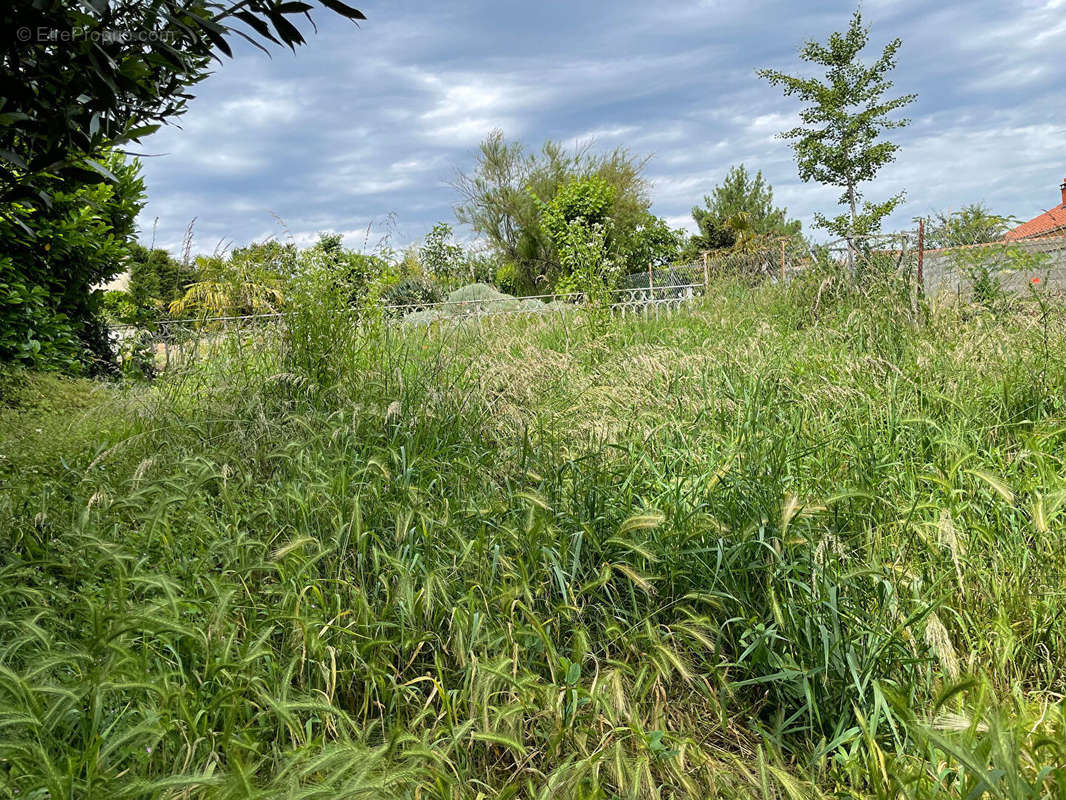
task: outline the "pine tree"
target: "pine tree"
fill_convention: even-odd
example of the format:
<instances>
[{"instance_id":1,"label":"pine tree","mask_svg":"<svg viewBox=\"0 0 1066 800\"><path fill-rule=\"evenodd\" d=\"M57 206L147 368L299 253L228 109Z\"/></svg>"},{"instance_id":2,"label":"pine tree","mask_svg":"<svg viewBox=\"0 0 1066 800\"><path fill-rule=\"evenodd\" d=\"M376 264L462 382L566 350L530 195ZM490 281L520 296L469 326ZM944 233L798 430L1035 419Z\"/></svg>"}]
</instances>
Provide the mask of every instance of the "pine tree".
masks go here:
<instances>
[{"instance_id":1,"label":"pine tree","mask_svg":"<svg viewBox=\"0 0 1066 800\"><path fill-rule=\"evenodd\" d=\"M686 256L693 257L699 252L741 246L770 237L794 237L800 234L802 225L800 221L787 218L787 209L774 206L773 189L759 170L753 177L743 164L730 168L724 180L714 188L712 194L704 197L704 207L693 207L692 214L700 232L692 237L685 249Z\"/></svg>"}]
</instances>

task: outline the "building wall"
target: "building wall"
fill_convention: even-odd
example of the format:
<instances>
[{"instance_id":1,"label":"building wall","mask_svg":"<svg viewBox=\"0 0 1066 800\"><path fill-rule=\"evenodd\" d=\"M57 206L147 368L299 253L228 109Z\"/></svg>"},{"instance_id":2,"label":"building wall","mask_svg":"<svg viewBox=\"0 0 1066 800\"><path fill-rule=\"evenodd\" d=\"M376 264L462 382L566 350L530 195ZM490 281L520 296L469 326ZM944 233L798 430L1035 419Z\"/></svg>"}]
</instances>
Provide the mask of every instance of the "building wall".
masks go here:
<instances>
[{"instance_id":1,"label":"building wall","mask_svg":"<svg viewBox=\"0 0 1066 800\"><path fill-rule=\"evenodd\" d=\"M1057 291L1066 292L1066 235L1060 235L1001 243L943 250L926 251L924 258L925 285L928 292L969 292L971 287L966 265L974 262L987 267L1006 290L1025 292L1035 277L1041 286ZM1038 262L1018 269L1010 267L1026 261Z\"/></svg>"}]
</instances>

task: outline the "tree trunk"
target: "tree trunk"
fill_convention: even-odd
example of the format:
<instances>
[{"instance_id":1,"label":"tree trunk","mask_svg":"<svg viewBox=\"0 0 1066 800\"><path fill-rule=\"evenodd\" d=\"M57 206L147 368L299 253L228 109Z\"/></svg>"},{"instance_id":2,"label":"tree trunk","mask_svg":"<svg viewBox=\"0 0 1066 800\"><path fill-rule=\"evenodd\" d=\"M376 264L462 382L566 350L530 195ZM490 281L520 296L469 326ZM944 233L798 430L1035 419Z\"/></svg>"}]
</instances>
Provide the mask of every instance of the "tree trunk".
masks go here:
<instances>
[{"instance_id":1,"label":"tree trunk","mask_svg":"<svg viewBox=\"0 0 1066 800\"><path fill-rule=\"evenodd\" d=\"M851 224L847 240L848 244L848 264L849 274L854 275L855 246L854 242L854 238L857 215L855 185L852 181L848 183L848 192L851 220Z\"/></svg>"}]
</instances>

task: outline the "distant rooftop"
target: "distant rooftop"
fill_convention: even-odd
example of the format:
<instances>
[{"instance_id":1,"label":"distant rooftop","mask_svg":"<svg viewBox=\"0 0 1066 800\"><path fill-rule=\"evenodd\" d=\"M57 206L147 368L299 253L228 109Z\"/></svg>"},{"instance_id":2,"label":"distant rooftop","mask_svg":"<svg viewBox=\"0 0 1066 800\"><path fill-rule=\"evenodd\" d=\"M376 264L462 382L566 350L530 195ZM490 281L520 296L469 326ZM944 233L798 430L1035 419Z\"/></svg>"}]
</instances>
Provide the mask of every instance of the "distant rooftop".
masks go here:
<instances>
[{"instance_id":1,"label":"distant rooftop","mask_svg":"<svg viewBox=\"0 0 1066 800\"><path fill-rule=\"evenodd\" d=\"M1005 237L1006 240L1017 240L1042 237L1058 233L1066 233L1066 178L1060 187L1061 193L1061 204L1057 205L1044 213L1016 227L1007 233Z\"/></svg>"}]
</instances>

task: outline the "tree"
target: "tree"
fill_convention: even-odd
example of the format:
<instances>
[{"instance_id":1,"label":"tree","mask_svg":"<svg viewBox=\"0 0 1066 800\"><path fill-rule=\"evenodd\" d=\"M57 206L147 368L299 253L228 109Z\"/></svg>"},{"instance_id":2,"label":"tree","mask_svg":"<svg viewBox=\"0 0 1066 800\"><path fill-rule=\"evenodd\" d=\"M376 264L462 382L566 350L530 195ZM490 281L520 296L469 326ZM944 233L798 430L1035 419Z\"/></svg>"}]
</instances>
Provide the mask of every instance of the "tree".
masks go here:
<instances>
[{"instance_id":1,"label":"tree","mask_svg":"<svg viewBox=\"0 0 1066 800\"><path fill-rule=\"evenodd\" d=\"M529 292L551 288L564 271L557 248L541 223L541 203L550 203L563 188L574 181L595 176L613 188L613 197L608 215L612 224L611 255L620 263L626 263L654 238L639 241L634 238L638 230L657 230L650 208L647 183L642 174L647 159L636 158L622 147L605 154L593 154L585 147L570 151L549 140L537 153L528 153L520 143L508 143L497 129L481 144L472 173L458 173L453 185L462 197L455 210L459 221L470 225L507 266L508 281L517 291Z\"/></svg>"},{"instance_id":2,"label":"tree","mask_svg":"<svg viewBox=\"0 0 1066 800\"><path fill-rule=\"evenodd\" d=\"M681 257L682 245L686 235L684 230L671 229L665 220L649 213L633 227L615 232L615 247L620 263L633 268L643 269L648 266L659 268L675 262Z\"/></svg>"},{"instance_id":3,"label":"tree","mask_svg":"<svg viewBox=\"0 0 1066 800\"><path fill-rule=\"evenodd\" d=\"M164 249L150 249L134 242L128 246L129 256L126 262L128 277L126 289L105 291L103 315L111 322L141 326L148 326L167 317L169 305L184 295L189 285L196 280L195 271L189 266L175 259Z\"/></svg>"},{"instance_id":4,"label":"tree","mask_svg":"<svg viewBox=\"0 0 1066 800\"><path fill-rule=\"evenodd\" d=\"M50 364L69 364L75 341L90 345L93 360L107 358L106 334L96 316L101 302L90 295L94 280L112 276L123 255L104 267L94 255L81 265L56 263L56 253L42 248L53 233L51 222L68 218L72 201L90 216L106 215L117 200L127 198L128 175L115 173L109 152L139 139L185 112L191 88L208 75L212 59L233 55L230 42L240 36L265 51L264 42L294 47L305 40L291 19L300 14L310 20L311 3L298 0L36 0L0 4L0 74L3 78L3 96L0 100L0 222L6 242L0 287L0 318L14 326L5 330L0 357ZM134 235L132 216L128 224L112 225L104 241L118 253ZM320 6L356 21L365 16L340 0L315 0Z\"/></svg>"},{"instance_id":5,"label":"tree","mask_svg":"<svg viewBox=\"0 0 1066 800\"><path fill-rule=\"evenodd\" d=\"M391 270L389 263L379 256L350 250L343 247L343 235L335 233L321 233L315 245L301 252L297 262L299 271L305 269L307 264L312 262L324 274L330 274L332 282L343 290L350 305L360 306L377 285L386 280Z\"/></svg>"},{"instance_id":6,"label":"tree","mask_svg":"<svg viewBox=\"0 0 1066 800\"><path fill-rule=\"evenodd\" d=\"M774 207L772 187L765 180L760 170L752 177L743 164L730 168L723 182L715 187L711 195L704 197L704 207L694 207L691 212L700 232L691 237L685 248L685 257L694 258L700 251L747 246L770 237L794 237L800 234L803 223L788 218L787 209Z\"/></svg>"},{"instance_id":7,"label":"tree","mask_svg":"<svg viewBox=\"0 0 1066 800\"><path fill-rule=\"evenodd\" d=\"M841 188L840 202L847 212L832 218L815 214L817 226L852 242L879 230L882 220L898 206L904 195L900 193L880 203L865 200L860 186L873 179L881 168L894 160L900 146L882 138L883 131L904 127L910 120L892 118L891 114L916 100L914 93L886 99L894 84L887 77L894 67L901 42L898 38L886 45L877 61L867 67L860 57L869 40L869 28L864 26L860 10L855 10L846 33L832 32L826 45L809 40L800 50L801 60L825 69L824 80L791 76L775 70L759 70L758 75L776 86L783 87L786 96L796 96L808 104L800 113L801 125L782 133L781 137L792 140L800 177L805 181L814 181Z\"/></svg>"},{"instance_id":8,"label":"tree","mask_svg":"<svg viewBox=\"0 0 1066 800\"><path fill-rule=\"evenodd\" d=\"M611 213L615 198L615 189L604 177L593 175L572 180L563 186L548 203L534 197L540 212L541 228L558 255L561 274L556 286L557 290L564 293L576 292L582 294L589 303L600 307L608 305L613 281L617 274L617 267L610 255L613 224Z\"/></svg>"},{"instance_id":9,"label":"tree","mask_svg":"<svg viewBox=\"0 0 1066 800\"><path fill-rule=\"evenodd\" d=\"M170 303L169 311L176 316L198 315L205 317L279 313L285 301L285 286L296 272L299 253L294 243L284 244L271 240L235 249L227 255L199 256L196 260L197 280L189 285L182 296Z\"/></svg>"},{"instance_id":10,"label":"tree","mask_svg":"<svg viewBox=\"0 0 1066 800\"><path fill-rule=\"evenodd\" d=\"M946 248L1001 241L1004 236L1016 223L1014 219L992 213L983 203L972 203L955 212L933 212L927 223L925 237L926 247L930 249Z\"/></svg>"},{"instance_id":11,"label":"tree","mask_svg":"<svg viewBox=\"0 0 1066 800\"><path fill-rule=\"evenodd\" d=\"M291 0L131 0L125 3L108 0L38 0L34 2L4 3L0 9L0 70L5 82L0 116L0 210L11 219L10 202L47 206L56 188L55 178L80 182L96 182L114 178L99 159L105 151L138 139L185 112L191 86L207 77L212 59L232 55L230 42L238 36L265 50L261 41L293 47L306 41L290 19L300 15L310 20L311 3ZM354 21L365 16L340 0L315 0L322 6Z\"/></svg>"},{"instance_id":12,"label":"tree","mask_svg":"<svg viewBox=\"0 0 1066 800\"><path fill-rule=\"evenodd\" d=\"M134 242L130 247L128 292L135 303L146 308L168 304L182 296L191 282L195 281L195 273L192 268L175 259L169 252L163 249L150 249Z\"/></svg>"},{"instance_id":13,"label":"tree","mask_svg":"<svg viewBox=\"0 0 1066 800\"><path fill-rule=\"evenodd\" d=\"M447 281L466 276L461 274L464 270L465 255L463 247L453 241L453 231L450 224L443 222L438 222L425 237L423 244L419 250L419 260L423 268L439 281Z\"/></svg>"},{"instance_id":14,"label":"tree","mask_svg":"<svg viewBox=\"0 0 1066 800\"><path fill-rule=\"evenodd\" d=\"M106 330L98 320L104 293L93 289L118 274L129 257L136 216L144 202L144 189L137 160L127 162L120 155L108 154L100 161L114 177L113 182L70 186L55 178L44 184L52 202L43 209L22 203L10 203L6 215L0 216L0 360L17 362L40 369L104 372L112 358Z\"/></svg>"}]
</instances>

